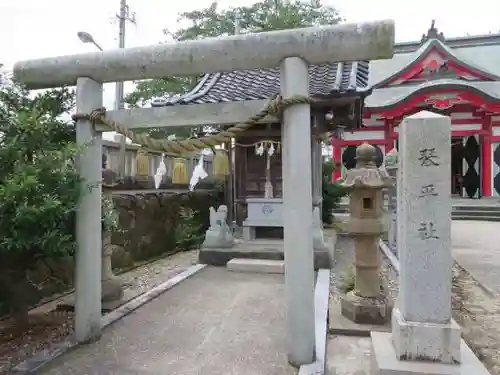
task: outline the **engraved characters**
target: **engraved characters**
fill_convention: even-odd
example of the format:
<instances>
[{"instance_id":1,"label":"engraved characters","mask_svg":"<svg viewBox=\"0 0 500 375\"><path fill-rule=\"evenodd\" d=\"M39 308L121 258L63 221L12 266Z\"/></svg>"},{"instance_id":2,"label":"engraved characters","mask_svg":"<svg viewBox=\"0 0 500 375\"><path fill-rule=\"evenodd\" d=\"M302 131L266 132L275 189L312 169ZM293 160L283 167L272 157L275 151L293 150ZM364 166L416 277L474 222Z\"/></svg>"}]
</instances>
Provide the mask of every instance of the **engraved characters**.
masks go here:
<instances>
[{"instance_id":1,"label":"engraved characters","mask_svg":"<svg viewBox=\"0 0 500 375\"><path fill-rule=\"evenodd\" d=\"M436 152L436 148L424 148L419 150L419 155L418 161L420 162L420 166L425 168L430 167L439 166L439 157ZM436 232L436 224L432 221L421 221L418 227L418 231L419 237L423 240L436 239L440 239ZM437 191L436 187L434 183L428 183L420 187L418 198L425 198L436 197L439 195Z\"/></svg>"}]
</instances>

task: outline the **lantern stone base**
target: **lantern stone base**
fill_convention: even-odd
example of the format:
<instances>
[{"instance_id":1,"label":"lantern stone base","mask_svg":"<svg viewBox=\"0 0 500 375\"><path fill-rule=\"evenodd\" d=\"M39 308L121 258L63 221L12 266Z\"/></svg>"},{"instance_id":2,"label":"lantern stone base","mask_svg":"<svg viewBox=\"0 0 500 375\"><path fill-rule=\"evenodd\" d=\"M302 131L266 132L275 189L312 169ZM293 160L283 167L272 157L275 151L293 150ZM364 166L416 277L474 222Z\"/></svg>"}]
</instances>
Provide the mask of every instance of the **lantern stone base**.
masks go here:
<instances>
[{"instance_id":1,"label":"lantern stone base","mask_svg":"<svg viewBox=\"0 0 500 375\"><path fill-rule=\"evenodd\" d=\"M341 301L341 311L343 316L358 324L384 325L391 319L392 307L389 301L385 296L381 295L379 297L375 298L364 297L356 295L354 291L351 291L344 295Z\"/></svg>"}]
</instances>

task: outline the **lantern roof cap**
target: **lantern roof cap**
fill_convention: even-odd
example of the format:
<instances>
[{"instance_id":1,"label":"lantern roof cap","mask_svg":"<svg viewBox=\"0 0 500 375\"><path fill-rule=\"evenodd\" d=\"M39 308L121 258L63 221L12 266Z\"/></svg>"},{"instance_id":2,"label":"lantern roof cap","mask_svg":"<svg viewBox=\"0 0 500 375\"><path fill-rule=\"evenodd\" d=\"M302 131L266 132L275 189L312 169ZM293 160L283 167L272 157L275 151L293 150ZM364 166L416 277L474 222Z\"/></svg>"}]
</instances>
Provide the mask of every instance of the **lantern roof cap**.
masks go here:
<instances>
[{"instance_id":1,"label":"lantern roof cap","mask_svg":"<svg viewBox=\"0 0 500 375\"><path fill-rule=\"evenodd\" d=\"M348 170L344 178L341 182L341 186L349 190L357 188L363 189L381 189L393 185L394 179L390 176L385 168L377 168L375 163L376 151L375 147L367 143L364 143L356 148L356 167Z\"/></svg>"}]
</instances>

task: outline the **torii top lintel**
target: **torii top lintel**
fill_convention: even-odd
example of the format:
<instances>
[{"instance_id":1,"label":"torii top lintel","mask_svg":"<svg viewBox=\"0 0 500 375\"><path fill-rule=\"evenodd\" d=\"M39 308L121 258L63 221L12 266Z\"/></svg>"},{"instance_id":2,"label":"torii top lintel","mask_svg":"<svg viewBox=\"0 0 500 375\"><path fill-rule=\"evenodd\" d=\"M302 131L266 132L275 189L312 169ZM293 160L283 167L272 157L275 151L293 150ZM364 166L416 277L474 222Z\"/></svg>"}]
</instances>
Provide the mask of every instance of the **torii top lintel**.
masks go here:
<instances>
[{"instance_id":1,"label":"torii top lintel","mask_svg":"<svg viewBox=\"0 0 500 375\"><path fill-rule=\"evenodd\" d=\"M107 51L24 61L16 63L14 67L14 75L29 88L35 89L50 88L66 85L75 85L78 78L87 77L99 82L112 82L136 80L169 76L194 75L205 73L277 67L284 58L294 56L303 58L311 64L321 64L329 62L385 59L393 57L394 35L394 22L389 20L362 23L344 24L237 35L225 37L195 40L124 49L116 49Z\"/></svg>"}]
</instances>

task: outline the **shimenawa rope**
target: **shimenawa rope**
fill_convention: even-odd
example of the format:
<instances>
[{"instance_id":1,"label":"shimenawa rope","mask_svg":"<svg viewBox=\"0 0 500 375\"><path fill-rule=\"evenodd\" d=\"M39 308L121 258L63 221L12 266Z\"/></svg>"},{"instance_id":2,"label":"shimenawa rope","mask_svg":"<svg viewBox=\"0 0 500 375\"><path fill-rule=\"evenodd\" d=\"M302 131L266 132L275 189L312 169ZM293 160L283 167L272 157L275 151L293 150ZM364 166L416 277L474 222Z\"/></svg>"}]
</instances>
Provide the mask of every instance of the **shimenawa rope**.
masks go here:
<instances>
[{"instance_id":1,"label":"shimenawa rope","mask_svg":"<svg viewBox=\"0 0 500 375\"><path fill-rule=\"evenodd\" d=\"M233 126L216 134L192 139L180 140L155 139L146 134L142 133L138 134L128 130L126 127L110 119L106 118L106 108L99 108L93 111L89 114L78 114L73 115L73 120L88 120L95 124L99 123L108 126L114 131L129 138L135 143L154 151L182 154L189 152L198 151L203 149L210 148L228 141L232 138L250 128L268 116L273 116L280 117L283 111L288 107L297 104L308 104L313 103L311 99L307 97L299 96L286 99L277 96L271 99L264 109L244 122Z\"/></svg>"}]
</instances>

